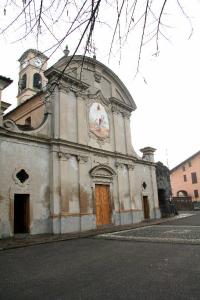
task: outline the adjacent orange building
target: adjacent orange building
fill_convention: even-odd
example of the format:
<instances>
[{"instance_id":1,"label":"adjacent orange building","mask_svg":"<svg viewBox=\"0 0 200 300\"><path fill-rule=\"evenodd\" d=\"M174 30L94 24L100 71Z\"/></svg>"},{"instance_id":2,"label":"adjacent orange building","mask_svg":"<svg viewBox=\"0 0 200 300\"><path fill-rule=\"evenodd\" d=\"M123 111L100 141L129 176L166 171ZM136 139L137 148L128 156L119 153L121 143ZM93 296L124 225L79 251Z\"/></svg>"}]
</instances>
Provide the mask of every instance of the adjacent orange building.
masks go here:
<instances>
[{"instance_id":1,"label":"adjacent orange building","mask_svg":"<svg viewBox=\"0 0 200 300\"><path fill-rule=\"evenodd\" d=\"M175 167L170 171L170 175L172 190L173 197L182 196L190 196L192 199L192 201L200 201L200 151L198 151L198 152L194 154L181 163Z\"/></svg>"}]
</instances>

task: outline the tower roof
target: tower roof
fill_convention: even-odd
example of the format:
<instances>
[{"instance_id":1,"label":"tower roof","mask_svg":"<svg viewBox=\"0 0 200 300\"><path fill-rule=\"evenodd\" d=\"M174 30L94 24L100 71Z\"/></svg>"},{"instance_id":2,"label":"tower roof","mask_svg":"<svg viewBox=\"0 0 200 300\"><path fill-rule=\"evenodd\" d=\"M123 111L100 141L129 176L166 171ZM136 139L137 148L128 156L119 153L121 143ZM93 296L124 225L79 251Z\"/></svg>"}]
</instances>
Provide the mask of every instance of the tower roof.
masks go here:
<instances>
[{"instance_id":1,"label":"tower roof","mask_svg":"<svg viewBox=\"0 0 200 300\"><path fill-rule=\"evenodd\" d=\"M48 57L40 51L35 49L29 49L25 51L18 60L19 61L23 60L28 54L30 52L32 52L35 56L39 56L38 55L42 57L46 60L48 59Z\"/></svg>"}]
</instances>

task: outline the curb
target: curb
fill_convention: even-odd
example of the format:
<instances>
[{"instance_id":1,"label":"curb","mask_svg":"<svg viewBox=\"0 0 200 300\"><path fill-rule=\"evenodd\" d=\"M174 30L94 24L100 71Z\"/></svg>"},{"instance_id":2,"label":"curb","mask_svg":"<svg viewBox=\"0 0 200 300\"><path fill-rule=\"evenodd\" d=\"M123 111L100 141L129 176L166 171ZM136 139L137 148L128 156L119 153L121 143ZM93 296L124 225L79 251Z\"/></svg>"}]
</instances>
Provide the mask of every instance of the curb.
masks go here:
<instances>
[{"instance_id":1,"label":"curb","mask_svg":"<svg viewBox=\"0 0 200 300\"><path fill-rule=\"evenodd\" d=\"M79 233L67 234L53 235L45 236L43 239L42 235L38 235L38 237L34 236L28 236L28 239L24 238L18 239L20 238L12 238L5 240L4 239L0 240L0 251L2 251L19 248L27 247L31 246L44 244L48 243L59 242L76 239L93 237L102 234L112 233L114 232L121 231L138 228L151 226L154 225L158 225L166 222L175 220L180 218L181 215L177 216L175 216L162 219L155 220L142 222L130 225L114 226L116 227L107 228Z\"/></svg>"}]
</instances>

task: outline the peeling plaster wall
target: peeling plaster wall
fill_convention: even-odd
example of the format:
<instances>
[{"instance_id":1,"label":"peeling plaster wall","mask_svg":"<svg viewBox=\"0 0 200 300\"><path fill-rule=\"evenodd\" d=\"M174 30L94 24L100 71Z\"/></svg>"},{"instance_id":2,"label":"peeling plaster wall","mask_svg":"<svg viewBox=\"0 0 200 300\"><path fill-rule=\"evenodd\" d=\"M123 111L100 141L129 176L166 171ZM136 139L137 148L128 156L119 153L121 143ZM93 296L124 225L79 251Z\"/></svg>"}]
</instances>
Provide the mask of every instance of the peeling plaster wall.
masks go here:
<instances>
[{"instance_id":1,"label":"peeling plaster wall","mask_svg":"<svg viewBox=\"0 0 200 300\"><path fill-rule=\"evenodd\" d=\"M61 232L64 233L74 231L82 231L96 228L96 223L95 216L96 212L95 193L95 184L109 184L110 196L111 218L113 224L120 225L135 223L142 221L144 218L142 197L147 195L150 209L150 218L156 218L160 217L156 190L155 165L136 163L130 167L130 160L118 160L113 156L97 155L92 152L87 152L83 151L75 152L70 148L62 148L63 156L59 159L61 174L61 217L62 215ZM91 169L100 166L108 166L116 173L110 181L103 177L93 178L90 174ZM142 185L145 181L146 186L145 190Z\"/></svg>"},{"instance_id":2,"label":"peeling plaster wall","mask_svg":"<svg viewBox=\"0 0 200 300\"><path fill-rule=\"evenodd\" d=\"M77 125L77 99L73 92L69 92L67 93L62 90L60 92L59 90L60 96L60 138L73 142L77 142L78 138Z\"/></svg>"},{"instance_id":3,"label":"peeling plaster wall","mask_svg":"<svg viewBox=\"0 0 200 300\"><path fill-rule=\"evenodd\" d=\"M110 217L112 225L120 225L136 223L144 220L143 203L143 196L148 197L150 212L150 218L160 218L158 203L155 167L154 163L142 161L136 154L131 144L130 123L130 111L135 108L134 102L115 76L104 70L97 65L89 64L83 71L83 78L89 86L80 91L77 87L78 83L71 78L70 83L63 79L49 99L49 108L51 115L51 136L41 136L40 128L33 134L25 138L26 132L0 134L0 168L1 172L0 181L0 232L2 237L13 235L14 194L30 194L30 234L45 233L57 233L78 232L97 228L96 219L95 184L107 185L109 189L109 197ZM100 139L91 129L89 122L89 111L93 103L101 104L105 110L109 123L109 135L106 127L104 128L107 135ZM30 177L22 186L16 179L16 173L23 168ZM78 70L72 74L78 74Z\"/></svg>"},{"instance_id":4,"label":"peeling plaster wall","mask_svg":"<svg viewBox=\"0 0 200 300\"><path fill-rule=\"evenodd\" d=\"M81 144L108 151L116 151L125 154L133 155L134 151L131 143L130 122L130 112L126 112L129 116L125 116L123 109L115 105L111 105L110 99L113 97L123 105L131 105L125 95L118 83L107 72L97 65L95 66L92 64L88 63L88 66L84 65L81 75L82 80L90 86L83 94L71 91L73 90L63 82L63 86L57 90L57 95L52 101L57 102L53 105L60 107L55 109L57 114L59 112L60 117L55 125L56 131L59 130L59 137L62 139ZM102 104L106 111L109 121L109 137L106 139L100 139L92 133L89 128L89 112L90 106L95 102ZM79 68L79 63L72 63L71 69L76 68L78 73Z\"/></svg>"},{"instance_id":5,"label":"peeling plaster wall","mask_svg":"<svg viewBox=\"0 0 200 300\"><path fill-rule=\"evenodd\" d=\"M159 218L160 216L159 206L158 202L157 187L155 171L155 166L144 165L140 164L136 164L135 166L134 173L134 195L136 211L137 210L143 211L143 205L142 200L143 196L147 196L148 198L149 205L150 211L150 218ZM145 181L146 187L146 189L142 186Z\"/></svg>"},{"instance_id":6,"label":"peeling plaster wall","mask_svg":"<svg viewBox=\"0 0 200 300\"><path fill-rule=\"evenodd\" d=\"M30 194L30 233L32 234L49 232L50 230L49 216L50 212L49 193L50 189L49 184L49 151L47 146L34 143L22 142L18 140L8 139L0 139L0 154L1 152L0 167L1 172L0 181L0 224L0 233L2 237L13 235L14 211L14 194ZM21 169L25 170L29 177L22 185L15 175L21 170Z\"/></svg>"},{"instance_id":7,"label":"peeling plaster wall","mask_svg":"<svg viewBox=\"0 0 200 300\"><path fill-rule=\"evenodd\" d=\"M148 164L137 163L132 161L132 166L130 158L117 159L114 155L107 156L102 154L97 154L92 151L76 150L70 147L55 148L53 151L49 151L49 147L38 143L28 141L22 142L16 139L8 139L0 142L1 157L7 157L7 163L1 159L0 164L2 175L0 179L1 192L0 193L1 228L2 237L13 235L13 220L14 194L30 194L30 233L33 234L49 232L60 233L77 232L96 228L95 184L109 184L110 195L111 219L113 224L118 225L131 224L144 220L142 201L144 195L148 197L150 212L150 218L154 218L159 217L158 201L156 192L155 166ZM115 174L110 180L102 177L93 178L90 173L92 169L99 166L106 166L112 169ZM29 176L28 182L21 186L16 180L16 172L23 168ZM146 184L146 188L141 187L144 181Z\"/></svg>"}]
</instances>

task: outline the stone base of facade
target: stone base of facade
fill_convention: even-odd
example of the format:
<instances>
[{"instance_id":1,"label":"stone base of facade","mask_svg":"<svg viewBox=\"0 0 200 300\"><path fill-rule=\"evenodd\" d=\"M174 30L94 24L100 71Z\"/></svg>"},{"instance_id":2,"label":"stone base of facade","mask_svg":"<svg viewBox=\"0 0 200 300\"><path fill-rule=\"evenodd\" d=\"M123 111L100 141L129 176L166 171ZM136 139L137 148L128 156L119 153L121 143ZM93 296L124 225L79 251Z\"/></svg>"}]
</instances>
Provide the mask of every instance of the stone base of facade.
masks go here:
<instances>
[{"instance_id":1,"label":"stone base of facade","mask_svg":"<svg viewBox=\"0 0 200 300\"><path fill-rule=\"evenodd\" d=\"M41 220L35 220L32 224L30 230L30 235L39 234L43 234L47 233L60 234L78 232L82 232L90 230L94 230L97 229L96 220L96 215L92 214L81 215L75 214L77 215L63 216L49 219ZM144 220L144 215L143 211L137 210L133 210L131 211L118 213L114 211L112 218L112 225L120 226L121 225L129 225L141 222ZM10 232L10 227L6 223L2 223L0 227L1 231L0 238L6 238L14 236L14 232ZM151 219L157 219L161 217L160 208L156 208L151 211Z\"/></svg>"},{"instance_id":2,"label":"stone base of facade","mask_svg":"<svg viewBox=\"0 0 200 300\"><path fill-rule=\"evenodd\" d=\"M46 219L42 220L41 219L39 220L34 220L30 229L31 234L40 234L51 233L52 231L52 223L50 219Z\"/></svg>"},{"instance_id":3,"label":"stone base of facade","mask_svg":"<svg viewBox=\"0 0 200 300\"><path fill-rule=\"evenodd\" d=\"M88 215L84 215L80 216L78 215L72 216L62 216L61 219L61 234L66 233L76 232L80 232L89 230L96 229L96 216L92 214L86 214Z\"/></svg>"},{"instance_id":4,"label":"stone base of facade","mask_svg":"<svg viewBox=\"0 0 200 300\"><path fill-rule=\"evenodd\" d=\"M159 208L155 208L154 210L155 214L155 218L157 219L161 218L161 212Z\"/></svg>"}]
</instances>

